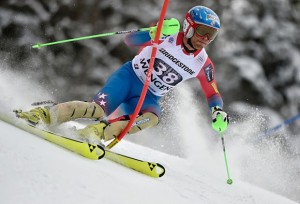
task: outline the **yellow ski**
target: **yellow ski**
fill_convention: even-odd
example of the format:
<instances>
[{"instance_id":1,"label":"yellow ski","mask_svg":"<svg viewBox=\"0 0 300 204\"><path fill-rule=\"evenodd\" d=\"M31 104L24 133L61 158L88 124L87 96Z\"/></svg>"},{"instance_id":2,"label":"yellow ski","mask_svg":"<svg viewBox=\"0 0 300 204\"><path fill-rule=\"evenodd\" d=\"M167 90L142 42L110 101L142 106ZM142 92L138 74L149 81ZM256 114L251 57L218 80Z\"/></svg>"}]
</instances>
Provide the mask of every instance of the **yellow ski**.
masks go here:
<instances>
[{"instance_id":1,"label":"yellow ski","mask_svg":"<svg viewBox=\"0 0 300 204\"><path fill-rule=\"evenodd\" d=\"M44 130L38 128L32 125L24 123L25 122L21 121L18 122L12 119L13 118L6 117L1 114L0 115L0 119L8 123L25 131L33 134L51 142L69 150L77 153L87 158L94 160L98 160L104 157L105 153L104 149L100 146L98 145L94 145L79 141L68 138L61 135Z\"/></svg>"},{"instance_id":2,"label":"yellow ski","mask_svg":"<svg viewBox=\"0 0 300 204\"><path fill-rule=\"evenodd\" d=\"M140 160L130 157L112 152L108 150L106 150L105 157L106 158L117 163L129 168L155 178L162 177L165 173L165 168L161 165L159 163L151 162L144 161Z\"/></svg>"},{"instance_id":3,"label":"yellow ski","mask_svg":"<svg viewBox=\"0 0 300 204\"><path fill-rule=\"evenodd\" d=\"M0 115L0 120L8 123L18 128L42 138L60 146L74 152L79 154L87 158L94 160L98 160L104 157L105 158L112 161L131 169L152 177L157 178L162 177L165 173L165 169L162 165L158 163L145 161L130 157L107 150L104 150L103 146L98 145L94 145L68 138L58 134L48 131L39 128L35 126L30 124L24 123L24 121L19 121L1 114Z\"/></svg>"}]
</instances>

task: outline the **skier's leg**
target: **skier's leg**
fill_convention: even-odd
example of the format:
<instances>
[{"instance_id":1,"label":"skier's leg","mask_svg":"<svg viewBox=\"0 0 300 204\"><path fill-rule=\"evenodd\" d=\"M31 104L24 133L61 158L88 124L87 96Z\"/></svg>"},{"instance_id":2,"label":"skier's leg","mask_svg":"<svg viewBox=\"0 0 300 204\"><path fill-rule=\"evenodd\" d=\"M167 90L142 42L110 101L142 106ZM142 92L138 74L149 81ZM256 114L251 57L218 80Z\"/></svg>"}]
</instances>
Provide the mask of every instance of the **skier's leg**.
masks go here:
<instances>
[{"instance_id":1,"label":"skier's leg","mask_svg":"<svg viewBox=\"0 0 300 204\"><path fill-rule=\"evenodd\" d=\"M35 108L27 112L16 111L17 116L25 119L34 124L37 124L40 120L46 124L54 125L57 124L78 118L102 118L105 114L107 115L111 114L125 99L130 88L125 88L130 86L130 73L132 66L131 62L126 63L109 78L105 86L98 93L94 98L93 102L88 102L74 101L58 104L54 106L50 107L41 107Z\"/></svg>"},{"instance_id":2,"label":"skier's leg","mask_svg":"<svg viewBox=\"0 0 300 204\"><path fill-rule=\"evenodd\" d=\"M93 135L105 141L113 139L118 136L130 121L130 116L134 111L137 105L143 86L142 82L137 77L133 71L131 62L125 64L109 78L105 85L98 93L93 100L95 102L104 109L106 115L110 115L117 107L121 105L122 110L125 115L113 120L108 121L108 124L102 123L90 125L80 131L80 135L85 136L83 135L89 136ZM159 97L148 92L141 108L141 114L138 115L128 133L131 134L150 127L157 125L160 117L160 108L158 104Z\"/></svg>"},{"instance_id":3,"label":"skier's leg","mask_svg":"<svg viewBox=\"0 0 300 204\"><path fill-rule=\"evenodd\" d=\"M68 102L62 103L56 105L49 108L50 122L51 125L61 124L61 123L80 118L89 118L100 119L105 116L104 110L97 104L93 102L72 101Z\"/></svg>"},{"instance_id":4,"label":"skier's leg","mask_svg":"<svg viewBox=\"0 0 300 204\"><path fill-rule=\"evenodd\" d=\"M151 127L155 126L159 123L159 119L161 112L160 108L158 104L159 97L154 95L150 93L147 93L141 108L141 112L136 118L130 129L129 128L128 134L132 134ZM121 106L123 113L127 114L116 119L108 121L109 123L104 130L104 139L112 139L118 136L121 132L128 124L132 115L128 115L133 113L136 107L140 97L134 97L124 103Z\"/></svg>"},{"instance_id":5,"label":"skier's leg","mask_svg":"<svg viewBox=\"0 0 300 204\"><path fill-rule=\"evenodd\" d=\"M106 83L102 88L95 96L93 99L93 101L102 107L106 114L108 116L114 112L129 96L130 98L132 83L132 73L132 66L131 62L127 62L129 63L126 63L115 72L109 77Z\"/></svg>"},{"instance_id":6,"label":"skier's leg","mask_svg":"<svg viewBox=\"0 0 300 204\"><path fill-rule=\"evenodd\" d=\"M133 80L131 80L132 74L132 66L131 62L126 63L118 70L111 75L103 87L96 95L92 101L96 103L103 109L107 116L108 116L115 111L121 103L123 103L130 94L131 90L131 84ZM103 130L107 124L102 121L100 123L89 125L82 129L77 131L80 136L89 140L95 140L96 137L99 140L103 140L107 141L111 138L105 138L103 134Z\"/></svg>"},{"instance_id":7,"label":"skier's leg","mask_svg":"<svg viewBox=\"0 0 300 204\"><path fill-rule=\"evenodd\" d=\"M130 120L130 116L129 115L125 115L108 122L110 123L104 128L103 137L105 141L113 139L117 137L121 132L126 127ZM148 128L152 127L158 124L159 120L159 118L154 113L150 112L144 112L137 117L128 132L128 134L133 134L145 129Z\"/></svg>"},{"instance_id":8,"label":"skier's leg","mask_svg":"<svg viewBox=\"0 0 300 204\"><path fill-rule=\"evenodd\" d=\"M17 112L17 116L21 118L25 119L34 124L36 124L41 121L46 124L51 125L55 125L60 124L64 122L80 118L92 118L99 119L104 117L104 112L102 108L97 104L93 102L73 101L69 101L71 102L60 103L56 105L49 107L38 107L31 110L27 112Z\"/></svg>"}]
</instances>

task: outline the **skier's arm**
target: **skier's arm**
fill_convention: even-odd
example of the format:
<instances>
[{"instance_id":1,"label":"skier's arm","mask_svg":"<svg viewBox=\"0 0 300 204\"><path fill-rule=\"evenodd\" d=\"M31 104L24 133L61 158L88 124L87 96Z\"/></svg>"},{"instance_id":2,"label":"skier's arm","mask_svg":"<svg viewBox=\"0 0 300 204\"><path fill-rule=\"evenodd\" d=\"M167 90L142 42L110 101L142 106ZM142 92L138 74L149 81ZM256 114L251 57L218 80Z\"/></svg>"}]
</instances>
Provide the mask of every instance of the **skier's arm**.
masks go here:
<instances>
[{"instance_id":1,"label":"skier's arm","mask_svg":"<svg viewBox=\"0 0 300 204\"><path fill-rule=\"evenodd\" d=\"M143 31L131 33L126 36L124 42L129 46L148 46L152 44L151 40L154 40L156 34L157 28L157 26L152 26L149 31ZM179 32L180 26L180 24L178 20L174 18L170 18L172 19L166 19L164 20L161 32L160 39L163 39L171 35L173 35Z\"/></svg>"},{"instance_id":2,"label":"skier's arm","mask_svg":"<svg viewBox=\"0 0 300 204\"><path fill-rule=\"evenodd\" d=\"M217 84L215 78L215 71L214 66L212 62L208 57L207 59L204 66L201 70L197 77L200 82L201 85L204 93L206 97L210 110L212 110L212 108L218 106L218 107L223 108L223 101L221 96L218 90Z\"/></svg>"},{"instance_id":3,"label":"skier's arm","mask_svg":"<svg viewBox=\"0 0 300 204\"><path fill-rule=\"evenodd\" d=\"M204 66L197 77L199 80L208 102L208 104L212 113L212 128L217 131L219 132L223 132L227 130L227 127L229 122L227 113L222 110L223 108L223 101L221 96L218 90L217 84L215 78L215 71L214 66L211 60L208 58Z\"/></svg>"},{"instance_id":4,"label":"skier's arm","mask_svg":"<svg viewBox=\"0 0 300 204\"><path fill-rule=\"evenodd\" d=\"M129 46L146 46L151 45L151 38L149 34L149 31L141 31L139 32L131 33L127 35L126 36L124 42Z\"/></svg>"}]
</instances>

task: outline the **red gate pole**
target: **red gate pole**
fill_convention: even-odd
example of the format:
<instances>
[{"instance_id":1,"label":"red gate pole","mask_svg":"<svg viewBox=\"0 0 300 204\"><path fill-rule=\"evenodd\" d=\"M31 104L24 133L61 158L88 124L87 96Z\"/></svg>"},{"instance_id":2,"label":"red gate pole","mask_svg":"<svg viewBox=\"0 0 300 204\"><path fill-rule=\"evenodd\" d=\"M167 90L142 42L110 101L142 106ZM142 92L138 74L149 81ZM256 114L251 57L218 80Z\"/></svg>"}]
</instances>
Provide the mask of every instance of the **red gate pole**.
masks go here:
<instances>
[{"instance_id":1,"label":"red gate pole","mask_svg":"<svg viewBox=\"0 0 300 204\"><path fill-rule=\"evenodd\" d=\"M142 105L144 101L146 94L147 93L150 81L156 54L157 52L157 47L160 37L162 27L165 15L166 15L167 8L169 3L169 0L164 0L164 3L161 12L157 28L157 30L152 48L151 56L148 70L145 83L144 84L142 92L137 105L134 112L131 117L129 122L123 131L119 134L117 138L116 138L110 143L105 147L109 149L110 149L118 143L124 137L131 127L140 111Z\"/></svg>"}]
</instances>

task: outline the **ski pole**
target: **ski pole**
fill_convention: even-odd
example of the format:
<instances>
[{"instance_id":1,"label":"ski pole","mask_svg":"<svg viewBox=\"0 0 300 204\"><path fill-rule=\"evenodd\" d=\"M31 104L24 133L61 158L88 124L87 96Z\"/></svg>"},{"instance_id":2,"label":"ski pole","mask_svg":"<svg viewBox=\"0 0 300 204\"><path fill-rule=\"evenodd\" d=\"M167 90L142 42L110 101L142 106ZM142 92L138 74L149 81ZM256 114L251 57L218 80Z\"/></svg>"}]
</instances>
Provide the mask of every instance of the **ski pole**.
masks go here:
<instances>
[{"instance_id":1,"label":"ski pole","mask_svg":"<svg viewBox=\"0 0 300 204\"><path fill-rule=\"evenodd\" d=\"M231 178L230 177L229 169L228 164L226 153L225 146L224 138L223 133L220 133L221 138L223 147L224 157L226 168L228 180L227 178L227 184L231 185L233 182Z\"/></svg>"},{"instance_id":2,"label":"ski pole","mask_svg":"<svg viewBox=\"0 0 300 204\"><path fill-rule=\"evenodd\" d=\"M263 133L259 134L257 140L260 139L262 139L268 137L272 134L278 131L286 126L287 126L292 123L299 119L300 119L300 113L298 113L298 114L294 116L283 121L282 123L275 126L267 130Z\"/></svg>"},{"instance_id":3,"label":"ski pole","mask_svg":"<svg viewBox=\"0 0 300 204\"><path fill-rule=\"evenodd\" d=\"M45 46L49 46L59 44L70 42L78 41L83 40L95 38L98 38L103 37L116 35L121 34L133 33L134 32L147 31L151 29L151 27L147 27L149 28L132 29L132 30L123 31L111 32L100 34L93 35L80 37L76 38L74 38L63 40L53 42L45 43L44 44L40 43L33 45L32 48L40 48Z\"/></svg>"}]
</instances>

